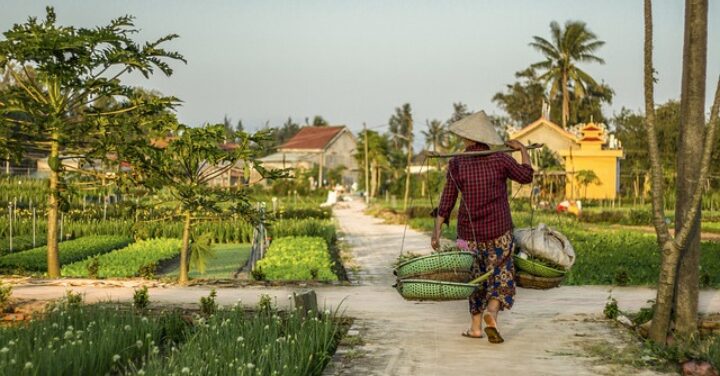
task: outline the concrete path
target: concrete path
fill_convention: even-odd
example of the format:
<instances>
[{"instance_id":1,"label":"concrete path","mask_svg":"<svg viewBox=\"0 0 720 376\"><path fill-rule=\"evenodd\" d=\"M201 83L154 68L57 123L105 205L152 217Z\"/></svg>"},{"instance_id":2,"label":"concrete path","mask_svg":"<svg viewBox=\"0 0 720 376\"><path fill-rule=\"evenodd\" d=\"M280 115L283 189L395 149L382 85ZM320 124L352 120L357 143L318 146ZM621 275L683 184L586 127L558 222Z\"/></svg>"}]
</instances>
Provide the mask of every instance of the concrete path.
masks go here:
<instances>
[{"instance_id":1,"label":"concrete path","mask_svg":"<svg viewBox=\"0 0 720 376\"><path fill-rule=\"evenodd\" d=\"M519 289L514 309L500 315L500 327L506 340L503 345L491 345L485 340L463 338L459 335L468 326L467 302L432 302L420 303L404 301L393 289L392 265L399 253L404 226L383 224L379 219L364 215L362 203L355 202L335 210L346 243L351 246L355 260L361 267L352 286L330 286L316 287L319 299L329 308L339 307L357 319L355 325L364 344L349 363L337 364L327 370L326 375L390 375L394 376L429 375L572 375L618 374L605 367L595 365L582 355L581 343L611 339L619 333L610 325L595 320L601 313L608 296L608 287L564 287L543 291ZM130 300L134 289L127 287L70 286L77 281L65 280L66 286L40 286L27 284L14 287L14 295L23 298L48 299L62 296L68 288L85 294L87 301L110 300ZM261 287L222 288L217 291L220 304L233 304L239 300L246 304L256 304L261 293L273 296L281 307L289 306L288 296L302 287L265 288ZM185 287L170 286L150 289L151 302L195 305L201 297L208 294L211 286ZM623 310L637 310L655 296L654 290L646 288L617 288L612 292ZM417 253L427 253L429 249L429 236L407 228L405 249ZM704 290L701 294L701 310L705 312L720 312L720 292ZM652 375L652 371L633 374Z\"/></svg>"}]
</instances>

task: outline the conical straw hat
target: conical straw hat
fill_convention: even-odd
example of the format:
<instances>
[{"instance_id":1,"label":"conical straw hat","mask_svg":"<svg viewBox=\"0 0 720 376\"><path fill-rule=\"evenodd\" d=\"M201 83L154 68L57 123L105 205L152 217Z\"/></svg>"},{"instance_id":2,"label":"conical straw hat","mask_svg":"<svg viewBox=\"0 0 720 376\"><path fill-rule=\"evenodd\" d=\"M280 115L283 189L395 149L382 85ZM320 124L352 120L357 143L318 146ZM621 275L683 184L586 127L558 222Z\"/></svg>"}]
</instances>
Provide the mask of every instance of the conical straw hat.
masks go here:
<instances>
[{"instance_id":1,"label":"conical straw hat","mask_svg":"<svg viewBox=\"0 0 720 376\"><path fill-rule=\"evenodd\" d=\"M449 131L461 137L474 141L484 143L488 145L503 145L504 143L491 121L484 111L479 111L451 124L449 127Z\"/></svg>"}]
</instances>

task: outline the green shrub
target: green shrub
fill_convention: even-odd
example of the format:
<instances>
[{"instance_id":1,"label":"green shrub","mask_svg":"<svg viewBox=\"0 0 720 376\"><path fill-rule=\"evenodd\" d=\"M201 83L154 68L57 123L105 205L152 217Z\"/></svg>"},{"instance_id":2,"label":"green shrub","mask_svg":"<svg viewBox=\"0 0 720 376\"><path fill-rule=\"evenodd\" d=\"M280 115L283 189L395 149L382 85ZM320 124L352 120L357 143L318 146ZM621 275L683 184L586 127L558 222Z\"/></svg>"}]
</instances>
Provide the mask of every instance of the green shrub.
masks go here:
<instances>
[{"instance_id":1,"label":"green shrub","mask_svg":"<svg viewBox=\"0 0 720 376\"><path fill-rule=\"evenodd\" d=\"M308 219L282 220L272 223L269 229L269 232L272 238L276 238L296 236L319 237L323 238L329 247L336 243L337 237L335 224L330 220Z\"/></svg>"},{"instance_id":2,"label":"green shrub","mask_svg":"<svg viewBox=\"0 0 720 376\"><path fill-rule=\"evenodd\" d=\"M331 259L327 244L321 237L284 237L273 241L266 254L255 266L260 269L267 280L290 280L294 281L305 280L333 281L339 279L332 271L333 263Z\"/></svg>"},{"instance_id":3,"label":"green shrub","mask_svg":"<svg viewBox=\"0 0 720 376\"><path fill-rule=\"evenodd\" d=\"M133 296L133 306L136 310L143 311L148 307L150 302L148 290L147 286L143 286L139 289L135 289Z\"/></svg>"},{"instance_id":4,"label":"green shrub","mask_svg":"<svg viewBox=\"0 0 720 376\"><path fill-rule=\"evenodd\" d=\"M135 243L127 247L103 255L98 257L99 266L98 277L102 278L115 277L133 277L141 275L147 276L151 274L154 275L154 269L159 262L176 257L179 253L181 242L179 239L165 239L161 238L141 241ZM62 270L62 274L67 276L88 277L88 269L87 264L92 261L89 259L64 266ZM153 269L151 272L147 269L150 267Z\"/></svg>"},{"instance_id":5,"label":"green shrub","mask_svg":"<svg viewBox=\"0 0 720 376\"><path fill-rule=\"evenodd\" d=\"M30 249L36 247L44 246L46 243L46 238L45 234L37 234L36 239L35 246L33 246L32 235L28 236L26 235L13 237L13 246L12 253L18 252ZM6 238L0 239L0 255L11 253L9 245L9 238L5 237Z\"/></svg>"},{"instance_id":6,"label":"green shrub","mask_svg":"<svg viewBox=\"0 0 720 376\"><path fill-rule=\"evenodd\" d=\"M127 246L131 242L130 238L120 235L104 235L102 236L90 236L59 243L59 256L61 265L69 264L90 257L106 253L119 248ZM7 270L47 271L47 247L38 247L30 250L20 252L0 257L0 269Z\"/></svg>"},{"instance_id":7,"label":"green shrub","mask_svg":"<svg viewBox=\"0 0 720 376\"><path fill-rule=\"evenodd\" d=\"M1 281L0 283L0 313L4 312L9 302L10 298L12 294L12 286L10 285L4 285Z\"/></svg>"},{"instance_id":8,"label":"green shrub","mask_svg":"<svg viewBox=\"0 0 720 376\"><path fill-rule=\"evenodd\" d=\"M329 207L325 208L313 207L304 208L300 207L301 208L297 208L281 209L275 216L279 219L307 219L311 218L316 219L330 219L332 216L332 209Z\"/></svg>"},{"instance_id":9,"label":"green shrub","mask_svg":"<svg viewBox=\"0 0 720 376\"><path fill-rule=\"evenodd\" d=\"M207 297L200 297L200 310L204 315L209 316L215 314L218 308L218 305L216 301L217 293L215 289L212 289L210 293Z\"/></svg>"},{"instance_id":10,"label":"green shrub","mask_svg":"<svg viewBox=\"0 0 720 376\"><path fill-rule=\"evenodd\" d=\"M93 256L95 257L90 258L86 265L87 269L87 274L89 278L96 278L98 277L99 267L99 259L97 256Z\"/></svg>"}]
</instances>

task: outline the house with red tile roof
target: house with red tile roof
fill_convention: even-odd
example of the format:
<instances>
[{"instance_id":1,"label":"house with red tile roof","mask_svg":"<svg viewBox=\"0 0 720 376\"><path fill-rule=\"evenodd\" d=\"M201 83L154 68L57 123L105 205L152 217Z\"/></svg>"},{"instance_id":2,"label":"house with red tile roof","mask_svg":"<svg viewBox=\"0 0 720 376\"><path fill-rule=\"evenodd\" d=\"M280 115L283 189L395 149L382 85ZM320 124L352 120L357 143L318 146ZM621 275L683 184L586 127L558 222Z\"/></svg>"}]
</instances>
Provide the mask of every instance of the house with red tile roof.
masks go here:
<instances>
[{"instance_id":1,"label":"house with red tile roof","mask_svg":"<svg viewBox=\"0 0 720 376\"><path fill-rule=\"evenodd\" d=\"M316 164L319 168L318 177L313 179L313 184L317 188L317 181L322 181L322 185L335 184L350 185L357 181L359 170L355 157L357 142L351 131L345 125L339 126L308 126L301 128L299 132L289 140L277 148L277 152L261 159L265 168L290 168L296 170L305 170L312 169ZM342 168L341 181L337 182L328 182L327 171Z\"/></svg>"}]
</instances>

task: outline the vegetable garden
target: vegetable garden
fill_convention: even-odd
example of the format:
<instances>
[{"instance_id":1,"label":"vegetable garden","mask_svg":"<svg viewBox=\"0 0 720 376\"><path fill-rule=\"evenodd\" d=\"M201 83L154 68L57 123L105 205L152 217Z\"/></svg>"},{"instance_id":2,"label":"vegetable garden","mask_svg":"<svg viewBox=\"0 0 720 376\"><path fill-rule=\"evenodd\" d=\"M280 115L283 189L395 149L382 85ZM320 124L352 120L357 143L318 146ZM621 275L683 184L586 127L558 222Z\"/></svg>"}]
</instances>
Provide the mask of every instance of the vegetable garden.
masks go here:
<instances>
[{"instance_id":1,"label":"vegetable garden","mask_svg":"<svg viewBox=\"0 0 720 376\"><path fill-rule=\"evenodd\" d=\"M577 259L573 267L567 274L563 283L567 285L637 285L654 286L657 282L661 257L654 234L627 228L612 228L605 226L589 226L587 222L604 224L608 214L597 214L604 218L597 223L593 215L580 221L572 217L541 212L532 214L526 210L517 210L513 212L514 223L519 227L527 227L531 222L535 225L543 222L565 234L571 241L577 255ZM702 245L700 285L704 288L720 288L720 241L703 241ZM408 211L407 215L395 215L387 218L402 222L406 220L411 227L428 232L432 231L434 219L429 216L430 208L421 206ZM443 226L443 238L456 239L455 224L455 217L449 226ZM389 209L376 206L369 211L379 216L387 213ZM703 223L703 228L715 226L715 213L708 213L710 221ZM632 214L629 210L616 216L630 215L626 218L645 218L640 214ZM643 222L627 222L631 224Z\"/></svg>"},{"instance_id":2,"label":"vegetable garden","mask_svg":"<svg viewBox=\"0 0 720 376\"><path fill-rule=\"evenodd\" d=\"M105 374L126 375L219 375L223 374L244 375L270 375L280 363L284 365L282 375L319 375L333 353L344 327L340 317L332 312L318 312L316 319L305 318L297 312L278 312L266 298L255 311L246 311L243 307L218 308L213 295L202 299L199 312L172 310L155 311L114 304L83 305L79 296L70 293L66 299L57 303L43 316L24 325L0 328L0 375L101 375Z\"/></svg>"}]
</instances>

